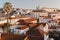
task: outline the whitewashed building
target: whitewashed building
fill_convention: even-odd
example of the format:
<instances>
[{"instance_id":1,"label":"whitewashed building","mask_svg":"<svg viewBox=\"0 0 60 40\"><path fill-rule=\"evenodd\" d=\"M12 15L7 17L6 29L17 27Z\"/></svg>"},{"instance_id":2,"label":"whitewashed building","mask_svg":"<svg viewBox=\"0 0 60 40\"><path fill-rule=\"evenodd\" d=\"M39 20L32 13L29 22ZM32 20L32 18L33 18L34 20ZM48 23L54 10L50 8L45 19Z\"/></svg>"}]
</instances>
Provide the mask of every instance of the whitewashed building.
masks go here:
<instances>
[{"instance_id":1,"label":"whitewashed building","mask_svg":"<svg viewBox=\"0 0 60 40\"><path fill-rule=\"evenodd\" d=\"M31 14L33 17L33 18L38 19L40 15L41 16L48 16L48 13L43 10L33 10Z\"/></svg>"}]
</instances>

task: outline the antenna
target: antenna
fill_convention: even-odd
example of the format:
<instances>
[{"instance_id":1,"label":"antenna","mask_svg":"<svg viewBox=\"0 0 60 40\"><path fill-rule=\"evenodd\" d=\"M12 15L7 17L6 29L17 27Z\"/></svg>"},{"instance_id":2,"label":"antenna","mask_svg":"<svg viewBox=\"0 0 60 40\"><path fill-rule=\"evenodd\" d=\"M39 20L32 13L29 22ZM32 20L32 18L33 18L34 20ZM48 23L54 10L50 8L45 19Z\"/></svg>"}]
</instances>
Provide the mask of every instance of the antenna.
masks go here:
<instances>
[{"instance_id":1,"label":"antenna","mask_svg":"<svg viewBox=\"0 0 60 40\"><path fill-rule=\"evenodd\" d=\"M36 8L37 10L40 9L39 2L37 0L36 4Z\"/></svg>"}]
</instances>

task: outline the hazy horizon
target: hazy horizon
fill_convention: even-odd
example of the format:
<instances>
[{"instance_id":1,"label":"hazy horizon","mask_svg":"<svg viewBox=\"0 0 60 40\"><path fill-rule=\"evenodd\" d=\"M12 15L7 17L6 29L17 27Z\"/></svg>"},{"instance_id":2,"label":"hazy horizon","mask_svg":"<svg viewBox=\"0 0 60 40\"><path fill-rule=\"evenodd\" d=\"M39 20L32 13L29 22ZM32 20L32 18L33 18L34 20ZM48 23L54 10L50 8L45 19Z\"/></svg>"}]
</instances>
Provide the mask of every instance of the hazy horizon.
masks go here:
<instances>
[{"instance_id":1,"label":"hazy horizon","mask_svg":"<svg viewBox=\"0 0 60 40\"><path fill-rule=\"evenodd\" d=\"M14 8L18 8L31 9L35 9L37 5L39 5L41 9L42 7L55 8L59 8L60 10L60 4L59 6L60 0L0 0L0 8L2 8L5 2L11 2Z\"/></svg>"}]
</instances>

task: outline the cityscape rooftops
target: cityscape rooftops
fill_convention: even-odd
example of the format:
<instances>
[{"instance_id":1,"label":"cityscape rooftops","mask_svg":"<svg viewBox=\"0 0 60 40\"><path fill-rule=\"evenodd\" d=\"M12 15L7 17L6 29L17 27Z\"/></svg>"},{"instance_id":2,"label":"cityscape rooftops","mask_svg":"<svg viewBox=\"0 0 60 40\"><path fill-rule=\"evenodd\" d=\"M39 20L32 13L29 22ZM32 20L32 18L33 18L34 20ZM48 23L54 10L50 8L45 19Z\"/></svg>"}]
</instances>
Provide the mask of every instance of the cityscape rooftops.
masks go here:
<instances>
[{"instance_id":1,"label":"cityscape rooftops","mask_svg":"<svg viewBox=\"0 0 60 40\"><path fill-rule=\"evenodd\" d=\"M28 28L28 26L26 25L22 25L19 27L15 29L19 29L22 30Z\"/></svg>"},{"instance_id":2,"label":"cityscape rooftops","mask_svg":"<svg viewBox=\"0 0 60 40\"><path fill-rule=\"evenodd\" d=\"M44 10L34 10L31 12L47 12Z\"/></svg>"}]
</instances>

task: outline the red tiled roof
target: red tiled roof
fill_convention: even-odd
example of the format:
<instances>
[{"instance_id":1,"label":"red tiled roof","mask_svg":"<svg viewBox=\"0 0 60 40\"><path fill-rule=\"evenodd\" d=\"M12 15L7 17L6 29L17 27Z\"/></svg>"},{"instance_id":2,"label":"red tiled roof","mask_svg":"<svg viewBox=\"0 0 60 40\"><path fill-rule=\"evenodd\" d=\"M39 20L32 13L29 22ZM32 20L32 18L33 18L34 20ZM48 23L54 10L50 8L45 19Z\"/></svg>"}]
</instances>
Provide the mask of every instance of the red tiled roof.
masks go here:
<instances>
[{"instance_id":1,"label":"red tiled roof","mask_svg":"<svg viewBox=\"0 0 60 40\"><path fill-rule=\"evenodd\" d=\"M60 25L60 22L58 22L58 25Z\"/></svg>"},{"instance_id":2,"label":"red tiled roof","mask_svg":"<svg viewBox=\"0 0 60 40\"><path fill-rule=\"evenodd\" d=\"M42 26L43 28L43 24L41 24L35 29L40 29Z\"/></svg>"},{"instance_id":3,"label":"red tiled roof","mask_svg":"<svg viewBox=\"0 0 60 40\"><path fill-rule=\"evenodd\" d=\"M48 35L48 32L45 32L41 30L39 30L40 33L43 37L44 35L44 34Z\"/></svg>"},{"instance_id":4,"label":"red tiled roof","mask_svg":"<svg viewBox=\"0 0 60 40\"><path fill-rule=\"evenodd\" d=\"M16 29L22 29L22 30L28 27L27 25L20 25L22 26Z\"/></svg>"},{"instance_id":5,"label":"red tiled roof","mask_svg":"<svg viewBox=\"0 0 60 40\"><path fill-rule=\"evenodd\" d=\"M34 18L30 18L23 21L28 22L34 21Z\"/></svg>"},{"instance_id":6,"label":"red tiled roof","mask_svg":"<svg viewBox=\"0 0 60 40\"><path fill-rule=\"evenodd\" d=\"M26 16L21 16L21 18L29 18Z\"/></svg>"},{"instance_id":7,"label":"red tiled roof","mask_svg":"<svg viewBox=\"0 0 60 40\"><path fill-rule=\"evenodd\" d=\"M3 24L0 24L1 29L4 25L4 22Z\"/></svg>"},{"instance_id":8,"label":"red tiled roof","mask_svg":"<svg viewBox=\"0 0 60 40\"><path fill-rule=\"evenodd\" d=\"M25 35L21 35L15 34L8 34L2 33L1 35L1 39L2 38L5 40L10 40L8 39L15 40L13 39L18 40L16 39L20 40L23 40L25 37Z\"/></svg>"},{"instance_id":9,"label":"red tiled roof","mask_svg":"<svg viewBox=\"0 0 60 40\"><path fill-rule=\"evenodd\" d=\"M16 22L20 22L22 24L27 23L31 23L29 22L34 21L34 18L28 18L30 19L19 20Z\"/></svg>"},{"instance_id":10,"label":"red tiled roof","mask_svg":"<svg viewBox=\"0 0 60 40\"><path fill-rule=\"evenodd\" d=\"M0 28L2 28L6 26L8 24L6 23L2 23L4 24L0 24ZM14 24L10 24L10 26L16 25Z\"/></svg>"},{"instance_id":11,"label":"red tiled roof","mask_svg":"<svg viewBox=\"0 0 60 40\"><path fill-rule=\"evenodd\" d=\"M30 29L31 28L37 25L38 24L32 23L34 24L29 24Z\"/></svg>"},{"instance_id":12,"label":"red tiled roof","mask_svg":"<svg viewBox=\"0 0 60 40\"><path fill-rule=\"evenodd\" d=\"M38 28L38 30L43 37L44 35L45 34L49 34L47 33L42 30L39 29L45 25L43 24L39 24L36 28L37 30ZM38 24L29 24L30 28L34 27Z\"/></svg>"},{"instance_id":13,"label":"red tiled roof","mask_svg":"<svg viewBox=\"0 0 60 40\"><path fill-rule=\"evenodd\" d=\"M56 19L59 20L60 20L60 18Z\"/></svg>"}]
</instances>

